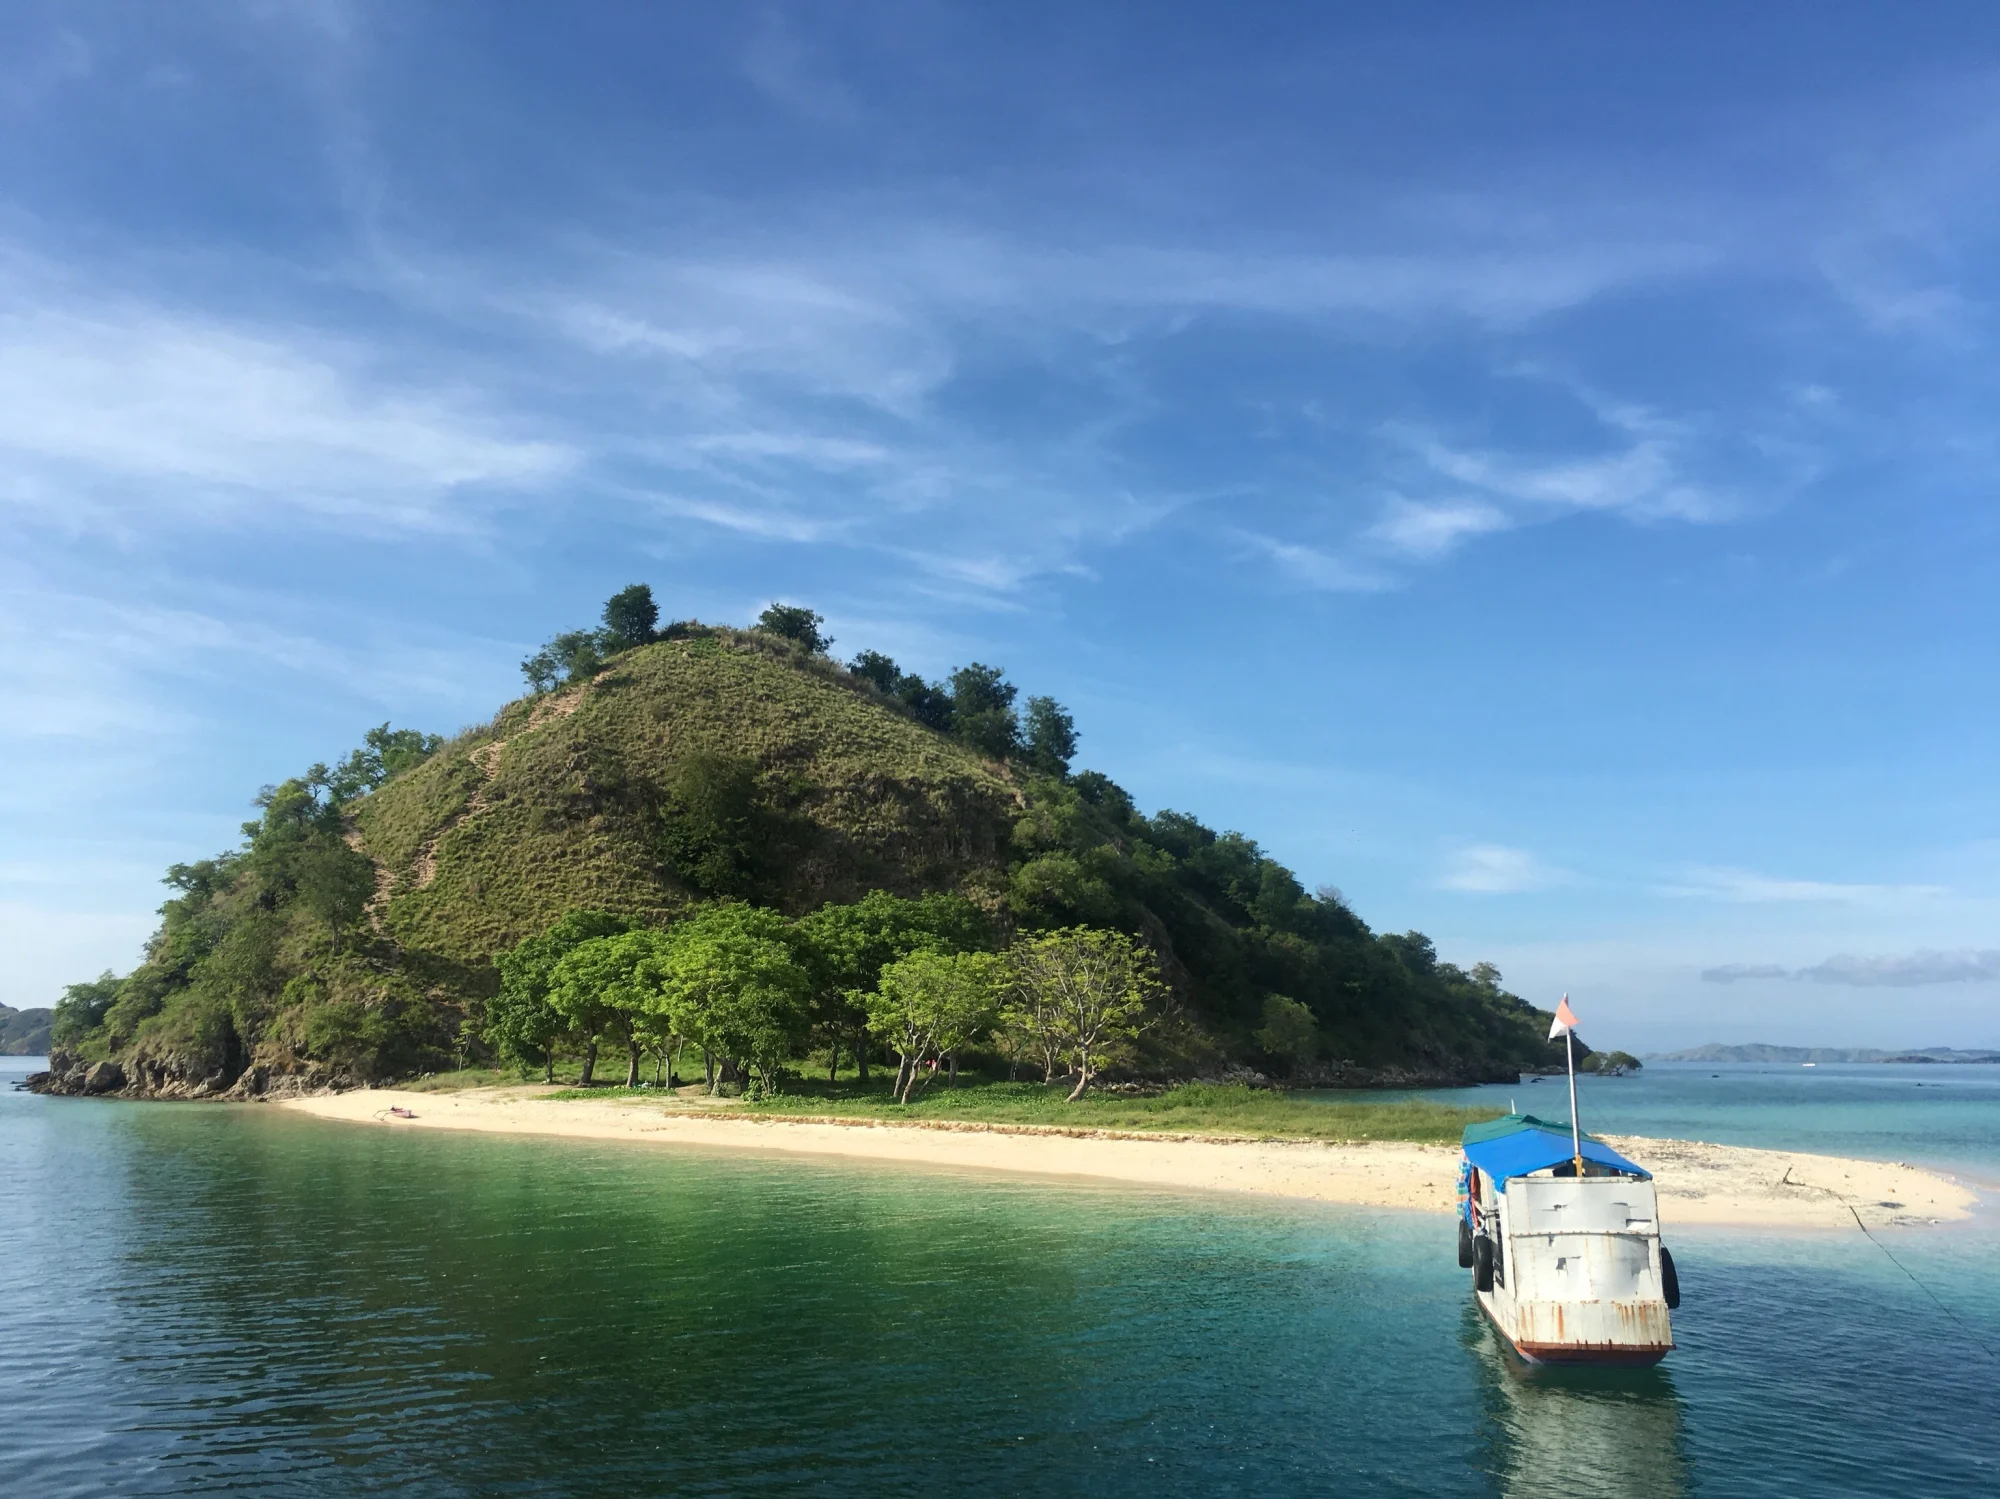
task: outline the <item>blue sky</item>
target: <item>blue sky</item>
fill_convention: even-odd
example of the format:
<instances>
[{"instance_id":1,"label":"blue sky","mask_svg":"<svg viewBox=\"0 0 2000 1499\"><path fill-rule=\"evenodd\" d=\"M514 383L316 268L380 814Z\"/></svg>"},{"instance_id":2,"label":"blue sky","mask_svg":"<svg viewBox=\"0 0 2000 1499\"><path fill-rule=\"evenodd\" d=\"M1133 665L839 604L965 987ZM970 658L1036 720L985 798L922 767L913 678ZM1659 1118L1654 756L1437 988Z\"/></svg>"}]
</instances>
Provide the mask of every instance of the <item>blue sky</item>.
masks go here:
<instances>
[{"instance_id":1,"label":"blue sky","mask_svg":"<svg viewBox=\"0 0 2000 1499\"><path fill-rule=\"evenodd\" d=\"M1091 764L1140 798L1243 830L1382 929L1422 928L1455 960L1489 959L1538 1003L1570 991L1594 1041L1643 1049L1720 1040L2000 1045L1998 327L2000 24L1988 7L1133 7L19 3L0 14L0 607L9 713L0 728L0 1001L46 1004L63 982L135 961L169 864L231 844L255 787L342 752L380 720L451 732L518 692L520 657L629 581L650 581L669 615L745 623L774 598L820 608L842 653L873 646L931 675L978 658L1074 708Z\"/></svg>"}]
</instances>

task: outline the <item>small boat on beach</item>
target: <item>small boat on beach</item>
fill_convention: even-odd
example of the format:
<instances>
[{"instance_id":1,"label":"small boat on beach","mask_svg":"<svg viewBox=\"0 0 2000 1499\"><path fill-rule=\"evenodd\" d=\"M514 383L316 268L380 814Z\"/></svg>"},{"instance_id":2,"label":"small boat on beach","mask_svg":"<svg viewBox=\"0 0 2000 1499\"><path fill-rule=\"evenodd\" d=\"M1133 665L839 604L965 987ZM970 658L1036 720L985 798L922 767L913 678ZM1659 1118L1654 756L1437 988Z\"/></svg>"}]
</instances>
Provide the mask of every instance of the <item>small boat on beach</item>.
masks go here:
<instances>
[{"instance_id":1,"label":"small boat on beach","mask_svg":"<svg viewBox=\"0 0 2000 1499\"><path fill-rule=\"evenodd\" d=\"M1477 1303L1517 1354L1529 1363L1649 1366L1674 1348L1670 1315L1680 1302L1676 1267L1660 1239L1655 1187L1649 1172L1580 1130L1577 1120L1573 1034L1577 1022L1564 995L1550 1037L1564 1036L1569 1056L1571 1119L1557 1124L1518 1111L1464 1129L1459 1184L1459 1265L1472 1271Z\"/></svg>"}]
</instances>

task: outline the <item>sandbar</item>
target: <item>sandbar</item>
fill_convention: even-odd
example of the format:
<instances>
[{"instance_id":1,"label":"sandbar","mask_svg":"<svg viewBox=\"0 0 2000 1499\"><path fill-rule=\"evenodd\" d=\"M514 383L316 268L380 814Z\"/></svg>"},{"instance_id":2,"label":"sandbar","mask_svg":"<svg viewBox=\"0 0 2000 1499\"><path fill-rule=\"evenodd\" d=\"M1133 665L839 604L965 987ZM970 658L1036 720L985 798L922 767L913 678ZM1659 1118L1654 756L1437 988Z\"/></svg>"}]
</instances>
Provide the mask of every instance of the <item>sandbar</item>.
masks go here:
<instances>
[{"instance_id":1,"label":"sandbar","mask_svg":"<svg viewBox=\"0 0 2000 1499\"><path fill-rule=\"evenodd\" d=\"M1235 1139L952 1122L883 1123L866 1119L787 1119L716 1108L666 1107L647 1099L585 1100L542 1099L505 1089L442 1093L373 1089L284 1099L277 1106L325 1119L403 1129L438 1129L841 1157L935 1167L1115 1181L1173 1190L1233 1192L1340 1204L1444 1213L1452 1212L1459 1155L1455 1147L1409 1143ZM1912 1227L1967 1219L1978 1201L1975 1191L1943 1174L1903 1164L1672 1140L1604 1136L1617 1149L1655 1174L1663 1226L1709 1226L1785 1231L1869 1228Z\"/></svg>"}]
</instances>

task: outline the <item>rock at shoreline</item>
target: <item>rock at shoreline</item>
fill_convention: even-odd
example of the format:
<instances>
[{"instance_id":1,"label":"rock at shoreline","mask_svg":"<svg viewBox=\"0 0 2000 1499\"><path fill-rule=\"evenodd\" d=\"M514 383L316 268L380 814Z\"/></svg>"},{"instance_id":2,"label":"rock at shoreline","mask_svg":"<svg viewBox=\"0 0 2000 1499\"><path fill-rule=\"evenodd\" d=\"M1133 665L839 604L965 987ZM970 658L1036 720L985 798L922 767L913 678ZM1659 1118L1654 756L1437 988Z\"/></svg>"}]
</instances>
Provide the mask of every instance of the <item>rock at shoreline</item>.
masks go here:
<instances>
[{"instance_id":1,"label":"rock at shoreline","mask_svg":"<svg viewBox=\"0 0 2000 1499\"><path fill-rule=\"evenodd\" d=\"M94 1062L55 1052L48 1071L30 1075L23 1085L34 1093L65 1096L119 1096L142 1099L181 1100L213 1099L236 1101L300 1096L346 1090L358 1085L350 1075L312 1064L295 1071L280 1071L259 1063L236 1075L205 1070L199 1062L176 1053L127 1057L124 1063L108 1060Z\"/></svg>"}]
</instances>

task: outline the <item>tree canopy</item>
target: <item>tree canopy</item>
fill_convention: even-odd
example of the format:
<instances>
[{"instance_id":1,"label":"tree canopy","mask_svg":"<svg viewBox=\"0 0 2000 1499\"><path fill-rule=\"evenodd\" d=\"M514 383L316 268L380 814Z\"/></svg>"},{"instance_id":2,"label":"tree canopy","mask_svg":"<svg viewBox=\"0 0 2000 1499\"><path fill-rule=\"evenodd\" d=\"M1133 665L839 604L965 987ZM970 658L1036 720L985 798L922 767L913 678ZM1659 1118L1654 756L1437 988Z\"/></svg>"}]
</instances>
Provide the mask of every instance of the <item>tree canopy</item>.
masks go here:
<instances>
[{"instance_id":1,"label":"tree canopy","mask_svg":"<svg viewBox=\"0 0 2000 1499\"><path fill-rule=\"evenodd\" d=\"M602 617L602 636L604 646L609 653L649 644L656 638L659 610L648 585L638 582L614 594L605 604Z\"/></svg>"},{"instance_id":2,"label":"tree canopy","mask_svg":"<svg viewBox=\"0 0 2000 1499\"><path fill-rule=\"evenodd\" d=\"M835 642L823 633L824 618L808 608L774 602L764 610L756 622L756 629L796 642L812 654L825 654Z\"/></svg>"},{"instance_id":3,"label":"tree canopy","mask_svg":"<svg viewBox=\"0 0 2000 1499\"><path fill-rule=\"evenodd\" d=\"M550 1000L556 971L563 958L584 943L631 930L630 920L606 912L578 911L565 915L547 931L527 938L495 956L500 989L484 1008L484 1037L505 1057L527 1067L541 1067L550 1081L559 1044L574 1030L572 1016Z\"/></svg>"},{"instance_id":4,"label":"tree canopy","mask_svg":"<svg viewBox=\"0 0 2000 1499\"><path fill-rule=\"evenodd\" d=\"M706 908L670 929L656 1002L675 1032L720 1055L743 1060L766 1090L777 1087L780 1071L804 1044L808 1026L809 976L800 962L793 930L779 913L741 903L727 903Z\"/></svg>"},{"instance_id":5,"label":"tree canopy","mask_svg":"<svg viewBox=\"0 0 2000 1499\"><path fill-rule=\"evenodd\" d=\"M327 789L333 801L340 803L374 790L392 777L417 766L432 756L444 744L441 736L408 729L392 729L388 721L366 732L363 745L350 753L326 779Z\"/></svg>"},{"instance_id":6,"label":"tree canopy","mask_svg":"<svg viewBox=\"0 0 2000 1499\"><path fill-rule=\"evenodd\" d=\"M745 897L756 895L772 830L755 763L744 757L698 750L679 761L671 773L661 814L661 847L673 869L693 888L710 896Z\"/></svg>"},{"instance_id":7,"label":"tree canopy","mask_svg":"<svg viewBox=\"0 0 2000 1499\"><path fill-rule=\"evenodd\" d=\"M869 1024L865 996L876 988L884 967L919 951L968 952L991 946L996 936L991 918L967 897L942 892L908 900L877 889L854 903L829 902L798 922L811 979L814 1023L834 1054L844 1042L852 1045L860 1074L866 1077L866 1046L856 1044Z\"/></svg>"},{"instance_id":8,"label":"tree canopy","mask_svg":"<svg viewBox=\"0 0 2000 1499\"><path fill-rule=\"evenodd\" d=\"M626 1047L628 1060L626 1087L638 1086L641 1045L650 1022L667 1018L659 999L672 967L673 940L659 931L641 928L597 936L579 943L557 960L549 976L547 1002L587 1047L584 1081L588 1082L595 1040L608 1031Z\"/></svg>"},{"instance_id":9,"label":"tree canopy","mask_svg":"<svg viewBox=\"0 0 2000 1499\"><path fill-rule=\"evenodd\" d=\"M1081 1097L1105 1065L1122 1056L1166 991L1152 954L1121 932L1079 927L1054 931L1020 941L1013 950L1013 997L1004 1015L1007 1024L1026 1035L1045 1056L1073 1068L1076 1081L1071 1100Z\"/></svg>"},{"instance_id":10,"label":"tree canopy","mask_svg":"<svg viewBox=\"0 0 2000 1499\"><path fill-rule=\"evenodd\" d=\"M907 1103L923 1077L923 1069L977 1039L991 1027L1007 982L1007 962L997 954L973 952L949 953L924 948L884 967L866 1001L869 1031L898 1052L899 1068L895 1088L896 1101Z\"/></svg>"}]
</instances>

